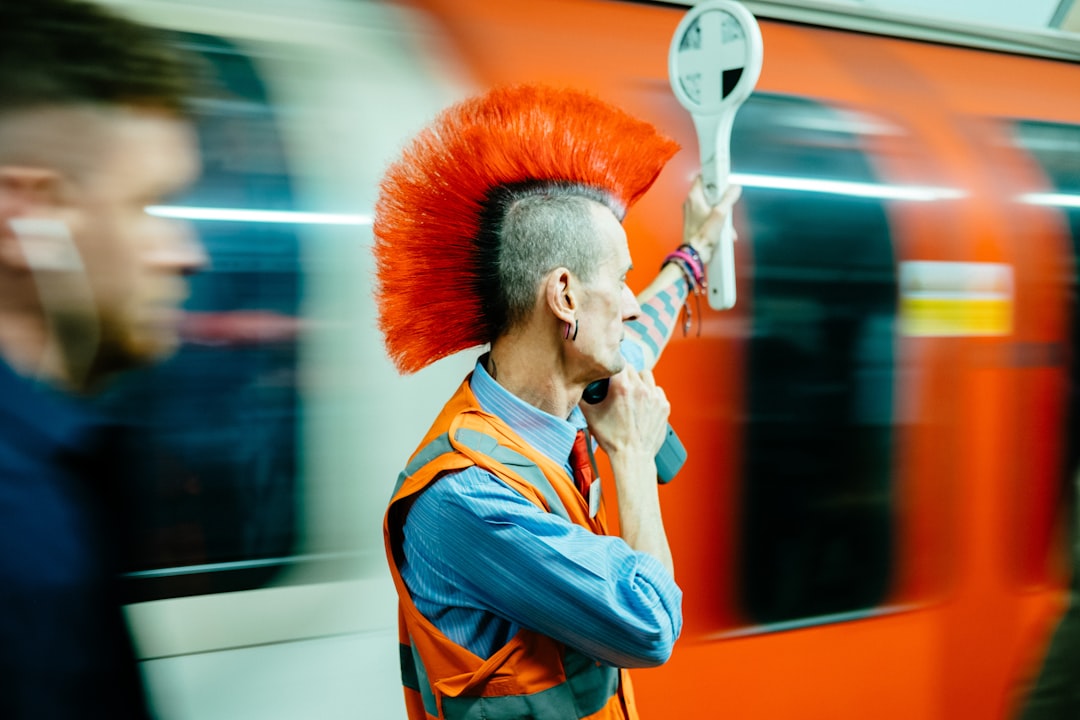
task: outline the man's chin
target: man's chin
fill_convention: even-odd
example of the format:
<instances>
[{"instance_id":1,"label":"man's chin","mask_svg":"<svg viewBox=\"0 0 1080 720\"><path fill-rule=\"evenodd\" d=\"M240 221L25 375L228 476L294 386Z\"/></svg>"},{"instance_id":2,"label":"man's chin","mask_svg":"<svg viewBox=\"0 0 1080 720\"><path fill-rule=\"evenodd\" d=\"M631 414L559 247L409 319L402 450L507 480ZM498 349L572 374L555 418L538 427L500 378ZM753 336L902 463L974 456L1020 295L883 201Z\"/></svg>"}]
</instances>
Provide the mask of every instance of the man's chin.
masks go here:
<instances>
[{"instance_id":1,"label":"man's chin","mask_svg":"<svg viewBox=\"0 0 1080 720\"><path fill-rule=\"evenodd\" d=\"M595 365L595 376L588 382L594 382L607 379L623 371L628 364L626 360L621 354L617 354L611 361L606 363L598 362Z\"/></svg>"},{"instance_id":2,"label":"man's chin","mask_svg":"<svg viewBox=\"0 0 1080 720\"><path fill-rule=\"evenodd\" d=\"M143 342L133 349L131 355L132 361L138 365L148 365L164 361L175 355L181 344L178 334L172 334L167 336L157 337Z\"/></svg>"},{"instance_id":3,"label":"man's chin","mask_svg":"<svg viewBox=\"0 0 1080 720\"><path fill-rule=\"evenodd\" d=\"M112 354L114 358L114 364L117 370L134 369L154 364L166 360L175 354L181 345L179 333L159 328L155 332L142 334L137 337L130 337L118 346Z\"/></svg>"},{"instance_id":4,"label":"man's chin","mask_svg":"<svg viewBox=\"0 0 1080 720\"><path fill-rule=\"evenodd\" d=\"M627 361L620 352L609 366L609 376L612 376L624 370L627 365Z\"/></svg>"}]
</instances>

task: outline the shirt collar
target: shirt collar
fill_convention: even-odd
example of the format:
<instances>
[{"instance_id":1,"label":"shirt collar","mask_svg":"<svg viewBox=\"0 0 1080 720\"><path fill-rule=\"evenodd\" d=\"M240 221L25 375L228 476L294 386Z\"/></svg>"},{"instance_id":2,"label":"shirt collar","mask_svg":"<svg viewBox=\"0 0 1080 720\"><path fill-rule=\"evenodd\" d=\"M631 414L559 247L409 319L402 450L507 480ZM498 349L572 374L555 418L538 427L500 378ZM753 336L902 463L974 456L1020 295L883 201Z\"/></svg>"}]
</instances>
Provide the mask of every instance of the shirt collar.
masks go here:
<instances>
[{"instance_id":1,"label":"shirt collar","mask_svg":"<svg viewBox=\"0 0 1080 720\"><path fill-rule=\"evenodd\" d=\"M586 426L586 421L579 407L575 406L568 418L563 419L547 413L515 396L499 384L485 369L486 354L478 360L470 381L470 387L483 410L499 417L528 444L561 465L566 465L578 430Z\"/></svg>"}]
</instances>

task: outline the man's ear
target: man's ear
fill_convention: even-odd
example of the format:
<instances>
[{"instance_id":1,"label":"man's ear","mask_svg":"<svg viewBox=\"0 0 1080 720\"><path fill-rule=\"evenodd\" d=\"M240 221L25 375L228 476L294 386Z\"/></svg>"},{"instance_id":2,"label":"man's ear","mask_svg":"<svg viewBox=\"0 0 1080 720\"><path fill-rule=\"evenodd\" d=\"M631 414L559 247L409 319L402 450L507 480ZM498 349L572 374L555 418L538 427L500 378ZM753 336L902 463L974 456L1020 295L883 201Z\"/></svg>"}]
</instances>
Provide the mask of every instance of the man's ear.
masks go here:
<instances>
[{"instance_id":1,"label":"man's ear","mask_svg":"<svg viewBox=\"0 0 1080 720\"><path fill-rule=\"evenodd\" d=\"M62 178L57 171L45 168L9 165L0 165L0 264L22 270L35 269L39 264L38 259L53 265L47 258L56 258L56 237L63 237L70 244L70 234L60 221L43 219L54 215L60 203ZM42 238L49 247L38 247Z\"/></svg>"},{"instance_id":2,"label":"man's ear","mask_svg":"<svg viewBox=\"0 0 1080 720\"><path fill-rule=\"evenodd\" d=\"M543 287L544 299L550 311L561 320L572 323L579 303L576 297L575 278L566 267L559 267L549 273L545 280Z\"/></svg>"}]
</instances>

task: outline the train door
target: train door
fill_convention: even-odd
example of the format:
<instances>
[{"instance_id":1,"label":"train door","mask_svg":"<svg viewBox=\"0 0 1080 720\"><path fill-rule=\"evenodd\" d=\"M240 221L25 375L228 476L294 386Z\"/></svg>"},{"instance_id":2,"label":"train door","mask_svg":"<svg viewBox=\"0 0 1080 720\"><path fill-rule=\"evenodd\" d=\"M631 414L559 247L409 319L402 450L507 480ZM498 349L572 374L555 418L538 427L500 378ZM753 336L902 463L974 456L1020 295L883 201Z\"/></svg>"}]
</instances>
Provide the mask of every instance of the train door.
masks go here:
<instances>
[{"instance_id":1,"label":"train door","mask_svg":"<svg viewBox=\"0 0 1080 720\"><path fill-rule=\"evenodd\" d=\"M856 104L757 92L736 119L732 166L744 190L736 225L739 232L740 308L705 322L708 338L679 340L667 361L670 376L697 379L678 383L671 392L674 425L691 428L686 439L696 449L681 484L665 489L665 516L679 519L669 531L685 596L686 628L670 665L636 673L642 710L649 715L685 714L706 698L705 677L715 689L713 716L739 718L845 718L874 707L878 717L934 717L937 684L935 619L927 572L911 559L928 538L909 502L919 489L908 481L903 454L918 418L898 399L911 384L912 362L904 354L900 300L901 256L896 237L896 218L915 204L934 204L950 198L945 188L895 184L885 177L878 154L884 144L912 141L902 126ZM720 407L703 404L699 398L714 399L713 384L737 386Z\"/></svg>"},{"instance_id":2,"label":"train door","mask_svg":"<svg viewBox=\"0 0 1080 720\"><path fill-rule=\"evenodd\" d=\"M379 178L397 147L454 96L453 86L416 49L431 44L406 11L375 2L320 0L267 7L262 2L138 2L123 7L138 19L176 33L175 41L200 59L207 82L193 104L205 170L191 191L147 212L189 220L209 251L209 267L193 279L184 347L168 364L133 378L110 399L133 419L131 516L137 520L127 611L155 711L163 720L316 717L320 719L404 716L397 657L396 598L385 564L380 522L395 477L443 401L472 365L464 358L448 360L414 378L400 379L387 360L374 318L370 222Z\"/></svg>"}]
</instances>

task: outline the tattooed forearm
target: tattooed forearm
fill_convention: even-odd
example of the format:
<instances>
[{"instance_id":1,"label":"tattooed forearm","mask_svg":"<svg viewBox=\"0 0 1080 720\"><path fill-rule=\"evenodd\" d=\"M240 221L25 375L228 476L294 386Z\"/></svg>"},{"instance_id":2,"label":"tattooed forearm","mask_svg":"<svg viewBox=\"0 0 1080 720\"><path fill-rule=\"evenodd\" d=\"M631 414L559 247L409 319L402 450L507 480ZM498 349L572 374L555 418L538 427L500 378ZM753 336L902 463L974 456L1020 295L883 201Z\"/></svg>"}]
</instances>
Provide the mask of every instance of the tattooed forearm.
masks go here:
<instances>
[{"instance_id":1,"label":"tattooed forearm","mask_svg":"<svg viewBox=\"0 0 1080 720\"><path fill-rule=\"evenodd\" d=\"M681 310L689 294L689 287L685 279L680 277L676 282L658 292L641 306L642 312L638 319L627 323L628 330L657 357L670 338L678 321Z\"/></svg>"}]
</instances>

